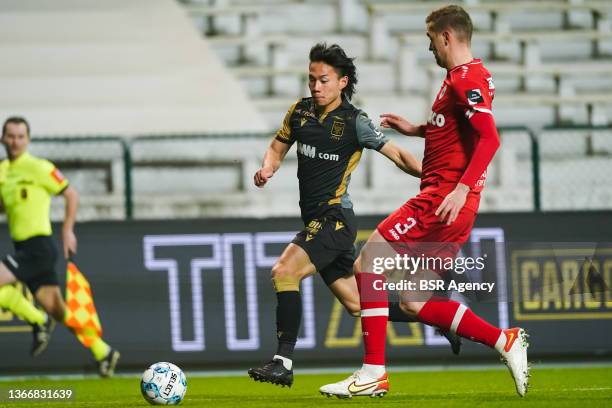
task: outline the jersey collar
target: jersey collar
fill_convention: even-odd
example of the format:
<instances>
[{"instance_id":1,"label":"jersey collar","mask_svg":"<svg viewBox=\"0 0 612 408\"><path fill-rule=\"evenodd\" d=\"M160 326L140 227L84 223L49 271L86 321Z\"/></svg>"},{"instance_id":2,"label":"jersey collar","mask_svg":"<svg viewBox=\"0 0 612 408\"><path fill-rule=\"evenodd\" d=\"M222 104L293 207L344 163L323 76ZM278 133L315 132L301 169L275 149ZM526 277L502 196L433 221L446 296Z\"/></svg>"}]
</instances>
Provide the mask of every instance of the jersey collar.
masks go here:
<instances>
[{"instance_id":1,"label":"jersey collar","mask_svg":"<svg viewBox=\"0 0 612 408\"><path fill-rule=\"evenodd\" d=\"M343 96L345 95L341 95L341 104L331 111L318 117L318 121L322 123L324 122L326 118L330 117L334 113L343 110L348 109L352 106L350 102ZM312 112L316 114L316 109L314 101L312 98L311 102L311 106Z\"/></svg>"},{"instance_id":2,"label":"jersey collar","mask_svg":"<svg viewBox=\"0 0 612 408\"><path fill-rule=\"evenodd\" d=\"M31 154L27 151L23 152L18 158L12 161L9 160L10 165L13 166L18 165L23 162L27 161L31 156Z\"/></svg>"},{"instance_id":3,"label":"jersey collar","mask_svg":"<svg viewBox=\"0 0 612 408\"><path fill-rule=\"evenodd\" d=\"M351 105L351 103L343 96L345 95L341 95L341 104L339 105L333 110L329 112L328 111L328 116L335 112L347 109L350 109Z\"/></svg>"},{"instance_id":4,"label":"jersey collar","mask_svg":"<svg viewBox=\"0 0 612 408\"><path fill-rule=\"evenodd\" d=\"M482 60L477 58L475 58L470 61L466 63L458 65L448 71L448 73L450 73L464 66L471 65L481 64L482 62Z\"/></svg>"}]
</instances>

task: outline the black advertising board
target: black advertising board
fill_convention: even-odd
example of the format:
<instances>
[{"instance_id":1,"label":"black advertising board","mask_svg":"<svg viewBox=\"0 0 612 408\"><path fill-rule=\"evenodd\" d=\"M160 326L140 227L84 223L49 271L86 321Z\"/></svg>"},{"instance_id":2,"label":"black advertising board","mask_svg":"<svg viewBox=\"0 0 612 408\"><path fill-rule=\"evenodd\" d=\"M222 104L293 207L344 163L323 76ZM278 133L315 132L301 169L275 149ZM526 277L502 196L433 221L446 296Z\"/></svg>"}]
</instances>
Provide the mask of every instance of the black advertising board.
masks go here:
<instances>
[{"instance_id":1,"label":"black advertising board","mask_svg":"<svg viewBox=\"0 0 612 408\"><path fill-rule=\"evenodd\" d=\"M155 361L171 361L181 366L203 368L248 368L250 364L268 359L275 351L275 295L270 282L270 270L281 251L301 226L297 218L268 219L212 219L168 221L95 222L78 224L79 252L76 263L90 281L106 340L122 352L122 367L141 368ZM531 334L531 356L542 359L558 355L609 356L612 351L612 297L610 289L612 270L612 212L582 213L512 214L483 214L479 216L471 237L461 254L488 257L486 269L468 279L496 282L490 296L454 295L496 326L524 326ZM317 275L302 282L303 321L295 359L311 365L359 365L362 348L359 320L345 312ZM28 354L31 339L28 326L5 311L0 311L0 368L5 374L27 370L78 370L93 366L90 355L64 327L57 328L48 351L41 358L31 359ZM444 339L436 335L434 330L417 323L393 323L388 327L388 359L390 363L438 361L456 361ZM462 354L471 359L494 359L494 353L483 346L466 341ZM359 241L364 240L383 217L359 217ZM7 236L0 241L3 252L13 251ZM58 269L62 285L65 277L64 264L59 262Z\"/></svg>"}]
</instances>

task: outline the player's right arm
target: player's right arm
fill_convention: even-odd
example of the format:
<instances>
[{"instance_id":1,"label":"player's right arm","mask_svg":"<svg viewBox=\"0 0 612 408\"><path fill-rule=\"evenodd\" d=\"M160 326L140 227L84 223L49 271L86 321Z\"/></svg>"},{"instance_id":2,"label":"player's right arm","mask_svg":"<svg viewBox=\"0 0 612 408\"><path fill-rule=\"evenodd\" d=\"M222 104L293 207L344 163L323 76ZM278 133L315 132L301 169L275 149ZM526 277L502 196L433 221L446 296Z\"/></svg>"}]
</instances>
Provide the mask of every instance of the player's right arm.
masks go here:
<instances>
[{"instance_id":1,"label":"player's right arm","mask_svg":"<svg viewBox=\"0 0 612 408\"><path fill-rule=\"evenodd\" d=\"M258 187L262 188L279 168L286 154L295 140L291 127L291 119L298 101L290 107L286 114L281 127L276 134L270 145L265 153L261 168L254 174L254 184Z\"/></svg>"},{"instance_id":2,"label":"player's right arm","mask_svg":"<svg viewBox=\"0 0 612 408\"><path fill-rule=\"evenodd\" d=\"M425 137L425 133L426 125L416 125L410 122L398 115L391 113L384 113L379 116L382 118L381 121L380 126L384 128L390 128L395 130L402 134L408 136Z\"/></svg>"},{"instance_id":3,"label":"player's right arm","mask_svg":"<svg viewBox=\"0 0 612 408\"><path fill-rule=\"evenodd\" d=\"M263 187L267 182L279 168L291 145L281 142L276 139L273 139L264 156L261 168L255 173L254 182L257 187Z\"/></svg>"}]
</instances>

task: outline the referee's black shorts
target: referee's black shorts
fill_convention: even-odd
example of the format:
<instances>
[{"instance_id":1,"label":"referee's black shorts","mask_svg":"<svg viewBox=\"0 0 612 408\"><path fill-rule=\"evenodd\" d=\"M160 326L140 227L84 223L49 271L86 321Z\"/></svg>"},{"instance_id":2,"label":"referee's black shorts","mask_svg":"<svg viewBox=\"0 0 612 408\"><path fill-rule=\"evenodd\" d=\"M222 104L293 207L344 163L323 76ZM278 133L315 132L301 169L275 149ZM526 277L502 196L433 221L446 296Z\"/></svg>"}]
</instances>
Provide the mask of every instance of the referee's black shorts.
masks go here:
<instances>
[{"instance_id":1,"label":"referee's black shorts","mask_svg":"<svg viewBox=\"0 0 612 408\"><path fill-rule=\"evenodd\" d=\"M353 271L353 266L356 256L354 245L357 231L353 210L339 207L331 207L321 215L306 222L306 226L291 242L305 250L314 266L328 286L340 278L352 275Z\"/></svg>"},{"instance_id":2,"label":"referee's black shorts","mask_svg":"<svg viewBox=\"0 0 612 408\"><path fill-rule=\"evenodd\" d=\"M58 285L58 277L55 267L58 256L58 250L52 236L36 236L26 240L14 242L15 251L15 255L7 255L2 261L5 266L15 275L18 280L26 284L30 291L34 294L42 285Z\"/></svg>"}]
</instances>

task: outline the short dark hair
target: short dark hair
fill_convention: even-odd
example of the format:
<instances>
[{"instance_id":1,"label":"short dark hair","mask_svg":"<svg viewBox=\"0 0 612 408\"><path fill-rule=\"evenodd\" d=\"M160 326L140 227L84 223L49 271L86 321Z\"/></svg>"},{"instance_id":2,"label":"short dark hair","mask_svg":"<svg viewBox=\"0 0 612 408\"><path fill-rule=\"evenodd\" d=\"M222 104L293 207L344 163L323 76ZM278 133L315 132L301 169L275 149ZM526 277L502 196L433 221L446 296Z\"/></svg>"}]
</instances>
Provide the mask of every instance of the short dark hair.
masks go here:
<instances>
[{"instance_id":1,"label":"short dark hair","mask_svg":"<svg viewBox=\"0 0 612 408\"><path fill-rule=\"evenodd\" d=\"M449 5L433 11L426 17L426 22L433 32L440 33L447 28L451 28L458 36L460 40L465 41L469 44L471 40L473 29L472 21L469 15L462 7L455 5Z\"/></svg>"},{"instance_id":2,"label":"short dark hair","mask_svg":"<svg viewBox=\"0 0 612 408\"><path fill-rule=\"evenodd\" d=\"M348 81L347 85L342 92L343 94L349 101L356 91L355 87L358 81L357 79L356 68L353 61L354 59L347 56L344 50L338 44L333 44L329 46L325 43L319 43L311 48L309 56L310 62L323 62L328 65L332 66L337 73L339 77L348 76Z\"/></svg>"},{"instance_id":3,"label":"short dark hair","mask_svg":"<svg viewBox=\"0 0 612 408\"><path fill-rule=\"evenodd\" d=\"M6 132L6 128L8 124L23 124L26 126L27 132L28 137L30 137L30 127L28 122L25 118L18 116L12 116L8 118L4 121L3 127L2 136L4 136Z\"/></svg>"}]
</instances>

